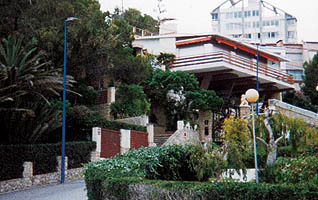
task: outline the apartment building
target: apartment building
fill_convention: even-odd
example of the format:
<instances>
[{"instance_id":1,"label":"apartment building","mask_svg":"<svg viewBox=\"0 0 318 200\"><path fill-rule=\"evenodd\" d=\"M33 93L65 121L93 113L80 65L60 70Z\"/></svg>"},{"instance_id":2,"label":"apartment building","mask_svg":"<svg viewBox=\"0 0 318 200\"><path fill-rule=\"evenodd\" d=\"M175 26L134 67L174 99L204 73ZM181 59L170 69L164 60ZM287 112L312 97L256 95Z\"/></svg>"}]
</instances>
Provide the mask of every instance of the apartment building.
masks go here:
<instances>
[{"instance_id":1,"label":"apartment building","mask_svg":"<svg viewBox=\"0 0 318 200\"><path fill-rule=\"evenodd\" d=\"M212 32L235 38L248 38L257 43L275 43L280 40L284 41L284 43L297 43L297 20L294 16L275 6L262 0L227 0L211 12L212 22Z\"/></svg>"}]
</instances>

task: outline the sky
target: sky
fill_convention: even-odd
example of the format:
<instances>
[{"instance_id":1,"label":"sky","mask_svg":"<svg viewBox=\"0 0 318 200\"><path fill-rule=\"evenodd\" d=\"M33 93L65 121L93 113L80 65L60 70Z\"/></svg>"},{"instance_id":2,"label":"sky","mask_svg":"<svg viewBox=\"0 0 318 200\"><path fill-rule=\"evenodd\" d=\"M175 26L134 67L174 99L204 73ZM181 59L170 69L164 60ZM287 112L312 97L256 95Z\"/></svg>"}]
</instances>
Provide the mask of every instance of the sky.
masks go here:
<instances>
[{"instance_id":1,"label":"sky","mask_svg":"<svg viewBox=\"0 0 318 200\"><path fill-rule=\"evenodd\" d=\"M206 33L211 32L211 19L210 12L226 0L162 0L161 7L167 11L164 13L164 17L175 18L178 25L178 33ZM298 21L297 27L298 35L298 41L318 41L318 0L264 0L267 2L275 6L296 17ZM126 9L130 8L134 8L157 19L159 13L157 8L158 0L99 0L101 6L101 10L111 12L117 7Z\"/></svg>"}]
</instances>

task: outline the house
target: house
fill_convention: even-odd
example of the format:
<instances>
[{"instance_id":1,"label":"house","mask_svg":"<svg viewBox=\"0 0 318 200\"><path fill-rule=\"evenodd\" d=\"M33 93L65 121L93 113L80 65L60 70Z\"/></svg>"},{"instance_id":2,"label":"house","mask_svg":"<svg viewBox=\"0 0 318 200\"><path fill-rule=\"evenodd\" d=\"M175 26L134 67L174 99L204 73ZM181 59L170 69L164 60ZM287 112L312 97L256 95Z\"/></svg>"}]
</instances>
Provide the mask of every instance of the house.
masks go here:
<instances>
[{"instance_id":1,"label":"house","mask_svg":"<svg viewBox=\"0 0 318 200\"><path fill-rule=\"evenodd\" d=\"M297 43L297 20L295 17L281 9L263 0L226 0L211 12L212 23L212 32L235 38L248 38L257 43L274 43L279 40L281 40L285 43Z\"/></svg>"},{"instance_id":2,"label":"house","mask_svg":"<svg viewBox=\"0 0 318 200\"><path fill-rule=\"evenodd\" d=\"M294 81L292 76L285 73L282 69L283 63L290 61L284 57L241 41L219 34L197 34L181 35L173 33L168 35L168 33L155 36L150 36L136 37L133 45L138 53L147 52L156 55L163 53L170 53L176 55L176 61L169 66L170 71L182 71L192 73L197 77L200 83L200 88L216 91L217 95L223 97L225 102L223 109L220 113L205 113L200 120L200 125L201 139L211 138L216 139L219 137L219 131L221 124L216 121L221 121L231 112L237 112L238 105L240 104L241 95L251 88L257 88L257 82L259 87L260 98L262 102L266 103L268 99L277 99L281 100L281 92L294 89L293 85ZM257 55L259 55L259 59L257 61Z\"/></svg>"}]
</instances>

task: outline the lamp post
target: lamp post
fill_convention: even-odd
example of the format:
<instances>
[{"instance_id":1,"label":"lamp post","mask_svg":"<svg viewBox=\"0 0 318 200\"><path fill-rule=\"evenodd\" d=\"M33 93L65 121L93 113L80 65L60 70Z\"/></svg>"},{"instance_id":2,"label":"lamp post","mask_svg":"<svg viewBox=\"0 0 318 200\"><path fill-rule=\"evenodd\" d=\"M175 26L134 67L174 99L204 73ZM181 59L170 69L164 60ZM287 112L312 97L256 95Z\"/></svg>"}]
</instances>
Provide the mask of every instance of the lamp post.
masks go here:
<instances>
[{"instance_id":1,"label":"lamp post","mask_svg":"<svg viewBox=\"0 0 318 200\"><path fill-rule=\"evenodd\" d=\"M258 176L258 172L257 155L256 139L255 128L255 121L254 112L254 108L253 108L256 101L257 103L259 96L259 95L258 91L254 89L250 89L246 91L245 95L248 102L251 103L252 110L253 128L253 135L254 151L255 169L255 175L256 183L259 183Z\"/></svg>"},{"instance_id":2,"label":"lamp post","mask_svg":"<svg viewBox=\"0 0 318 200\"><path fill-rule=\"evenodd\" d=\"M67 22L70 21L76 20L79 18L73 17L69 17L64 20L64 59L63 78L63 104L62 123L62 142L61 168L61 183L64 183L65 177L65 130L66 112L66 66L67 48L67 34L66 36L67 30Z\"/></svg>"},{"instance_id":3,"label":"lamp post","mask_svg":"<svg viewBox=\"0 0 318 200\"><path fill-rule=\"evenodd\" d=\"M259 79L258 75L259 67L259 44L257 44L257 63L256 78L256 89L258 93L259 91ZM256 106L256 114L259 115L259 104L258 106L259 101L257 99Z\"/></svg>"}]
</instances>

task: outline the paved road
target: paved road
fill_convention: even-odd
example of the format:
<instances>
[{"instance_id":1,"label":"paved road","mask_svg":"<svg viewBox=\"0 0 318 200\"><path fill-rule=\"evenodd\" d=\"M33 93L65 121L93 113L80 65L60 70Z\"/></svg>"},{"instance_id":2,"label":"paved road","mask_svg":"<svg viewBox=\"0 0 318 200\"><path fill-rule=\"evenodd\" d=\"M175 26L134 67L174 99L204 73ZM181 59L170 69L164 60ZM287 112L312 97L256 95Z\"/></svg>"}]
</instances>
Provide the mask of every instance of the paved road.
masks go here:
<instances>
[{"instance_id":1,"label":"paved road","mask_svg":"<svg viewBox=\"0 0 318 200\"><path fill-rule=\"evenodd\" d=\"M76 181L68 182L63 184L47 186L44 187L31 189L18 192L8 193L4 194L0 194L0 200L55 200L87 200L85 184L83 180L78 180Z\"/></svg>"}]
</instances>

